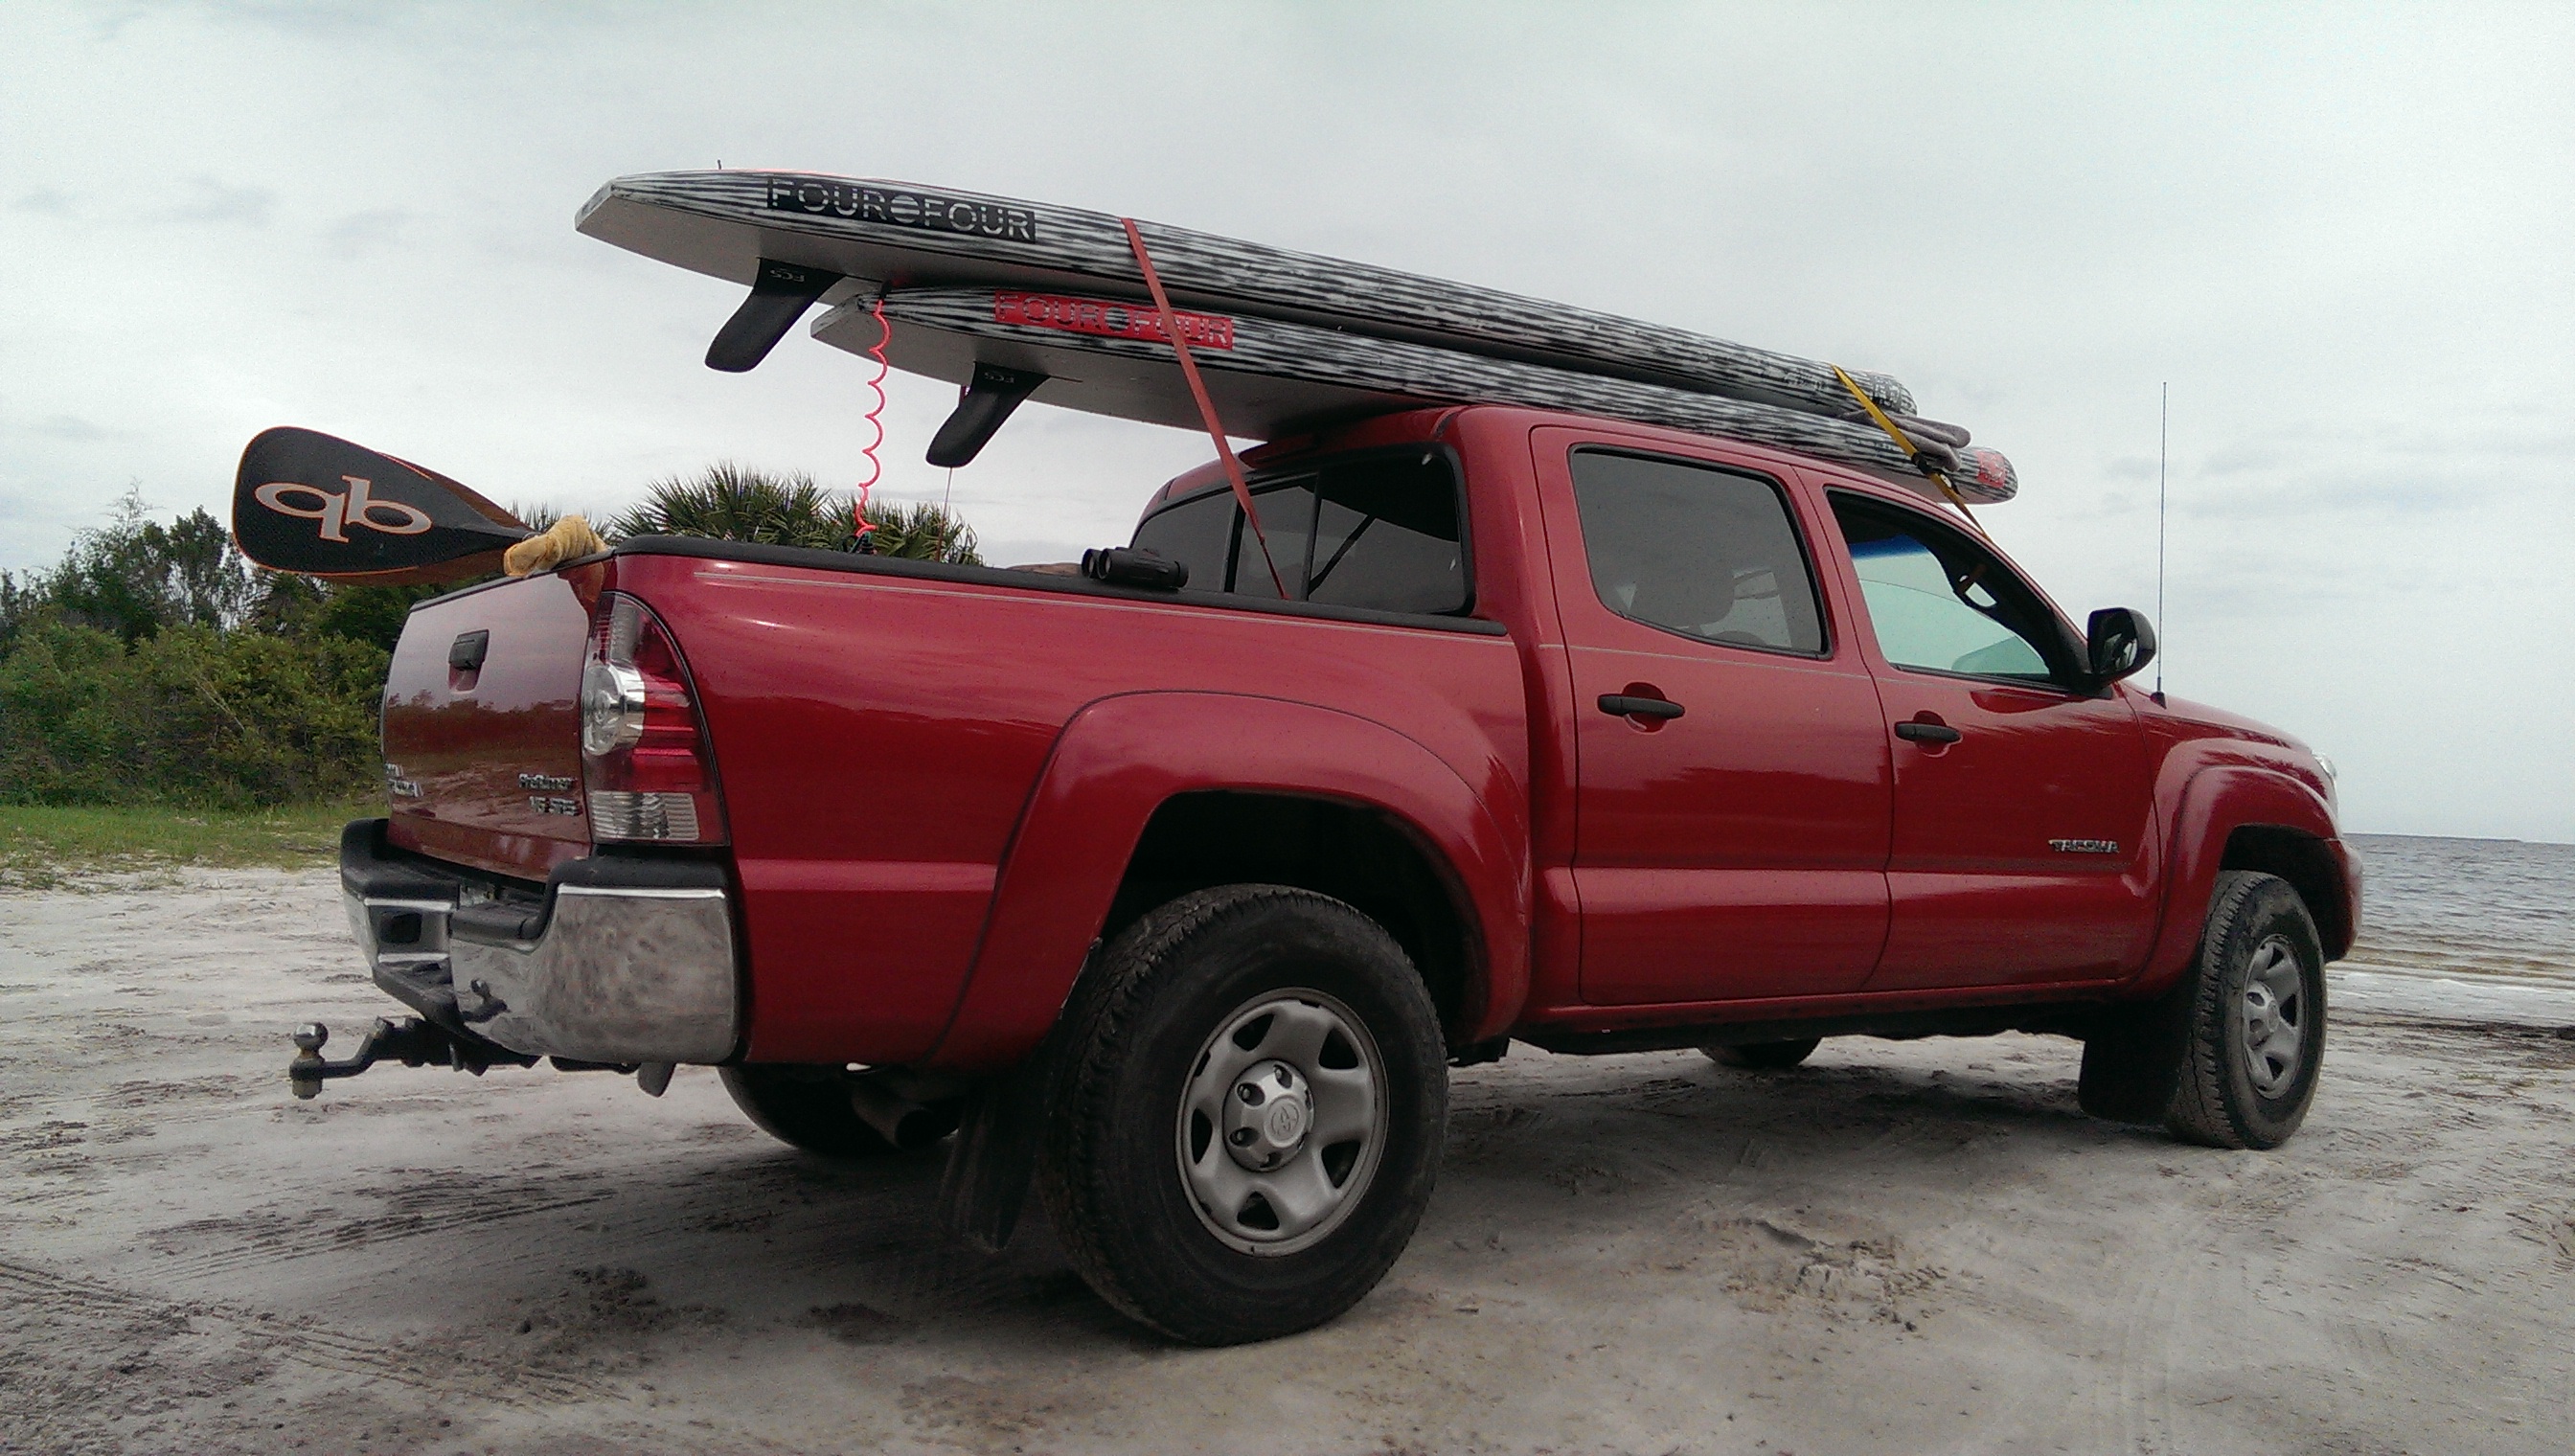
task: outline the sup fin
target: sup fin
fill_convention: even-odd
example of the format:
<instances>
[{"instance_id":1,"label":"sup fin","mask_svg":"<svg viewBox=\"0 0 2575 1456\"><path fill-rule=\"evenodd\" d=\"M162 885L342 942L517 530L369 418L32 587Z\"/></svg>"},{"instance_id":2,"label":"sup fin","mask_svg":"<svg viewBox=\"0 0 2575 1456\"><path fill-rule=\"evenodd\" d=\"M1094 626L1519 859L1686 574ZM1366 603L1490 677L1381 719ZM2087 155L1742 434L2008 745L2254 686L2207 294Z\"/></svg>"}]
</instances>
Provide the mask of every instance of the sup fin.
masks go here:
<instances>
[{"instance_id":1,"label":"sup fin","mask_svg":"<svg viewBox=\"0 0 2575 1456\"><path fill-rule=\"evenodd\" d=\"M708 367L725 372L746 372L759 365L807 309L844 275L830 271L764 259L759 264L751 292L711 342L705 361Z\"/></svg>"},{"instance_id":2,"label":"sup fin","mask_svg":"<svg viewBox=\"0 0 2575 1456\"><path fill-rule=\"evenodd\" d=\"M959 404L937 432L928 450L927 461L932 467L953 468L971 463L1013 413L1049 376L1041 373L978 363L970 383L962 391Z\"/></svg>"}]
</instances>

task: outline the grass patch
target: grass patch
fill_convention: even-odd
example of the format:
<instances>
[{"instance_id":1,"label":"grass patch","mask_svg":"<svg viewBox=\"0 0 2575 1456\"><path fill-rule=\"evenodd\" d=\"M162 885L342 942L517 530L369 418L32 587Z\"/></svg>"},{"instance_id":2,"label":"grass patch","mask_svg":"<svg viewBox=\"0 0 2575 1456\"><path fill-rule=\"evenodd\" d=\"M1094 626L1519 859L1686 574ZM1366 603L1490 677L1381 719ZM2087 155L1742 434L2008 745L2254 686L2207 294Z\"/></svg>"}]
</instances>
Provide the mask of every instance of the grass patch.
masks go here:
<instances>
[{"instance_id":1,"label":"grass patch","mask_svg":"<svg viewBox=\"0 0 2575 1456\"><path fill-rule=\"evenodd\" d=\"M180 866L309 868L334 863L341 826L381 806L355 803L318 803L252 810L203 809L173 806L104 806L70 807L0 804L0 886L50 888L77 874Z\"/></svg>"}]
</instances>

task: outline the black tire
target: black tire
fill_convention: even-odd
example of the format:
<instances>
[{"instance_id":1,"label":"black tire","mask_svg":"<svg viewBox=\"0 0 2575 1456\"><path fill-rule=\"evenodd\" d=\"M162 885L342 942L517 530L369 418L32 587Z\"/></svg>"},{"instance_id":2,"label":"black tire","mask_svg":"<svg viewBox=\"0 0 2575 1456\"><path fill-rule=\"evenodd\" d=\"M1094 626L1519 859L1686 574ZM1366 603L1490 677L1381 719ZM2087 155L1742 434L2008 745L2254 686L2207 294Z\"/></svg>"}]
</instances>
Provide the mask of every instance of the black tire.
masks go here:
<instances>
[{"instance_id":1,"label":"black tire","mask_svg":"<svg viewBox=\"0 0 2575 1456\"><path fill-rule=\"evenodd\" d=\"M2306 905L2289 883L2269 874L2231 869L2218 875L2195 962L2168 995L2104 1025L2086 1040L2078 1098L2085 1111L2114 1120L2162 1124L2179 1140L2221 1148L2268 1149L2284 1143L2303 1123L2320 1074L2327 1024L2321 941ZM2281 1031L2294 1031L2297 1051L2293 1064L2282 1064ZM2257 1050L2250 1027L2268 1025L2272 1033Z\"/></svg>"},{"instance_id":2,"label":"black tire","mask_svg":"<svg viewBox=\"0 0 2575 1456\"><path fill-rule=\"evenodd\" d=\"M1700 1048L1718 1066L1740 1070L1781 1070L1795 1067L1805 1061L1820 1044L1818 1037L1801 1039L1731 1045L1711 1045Z\"/></svg>"},{"instance_id":3,"label":"black tire","mask_svg":"<svg viewBox=\"0 0 2575 1456\"><path fill-rule=\"evenodd\" d=\"M1409 958L1378 924L1345 903L1311 891L1276 885L1234 885L1190 893L1153 911L1121 935L1079 984L1068 1008L1037 1186L1072 1265L1111 1306L1174 1339L1212 1347L1274 1338L1320 1325L1350 1307L1377 1283L1406 1246L1432 1191L1446 1120L1446 1067L1438 1016ZM1190 1181L1229 1153L1192 1109L1210 1076L1227 1077L1228 1041L1248 1057L1269 1049L1272 1026L1254 1014L1267 1004L1329 1018L1362 1032L1363 1047L1344 1040L1337 1055L1371 1078L1371 1147L1340 1171L1363 1182L1324 1190L1333 1214L1272 1252L1241 1237L1245 1219L1270 1206L1250 1199L1237 1208L1234 1241ZM1281 1155L1283 1181L1308 1157L1331 1179L1319 1135ZM1326 1049L1319 1065L1341 1067Z\"/></svg>"},{"instance_id":4,"label":"black tire","mask_svg":"<svg viewBox=\"0 0 2575 1456\"><path fill-rule=\"evenodd\" d=\"M798 1149L819 1156L842 1160L881 1157L897 1149L855 1112L848 1097L846 1069L831 1064L762 1064L727 1065L718 1069L726 1089L746 1116L764 1131Z\"/></svg>"}]
</instances>

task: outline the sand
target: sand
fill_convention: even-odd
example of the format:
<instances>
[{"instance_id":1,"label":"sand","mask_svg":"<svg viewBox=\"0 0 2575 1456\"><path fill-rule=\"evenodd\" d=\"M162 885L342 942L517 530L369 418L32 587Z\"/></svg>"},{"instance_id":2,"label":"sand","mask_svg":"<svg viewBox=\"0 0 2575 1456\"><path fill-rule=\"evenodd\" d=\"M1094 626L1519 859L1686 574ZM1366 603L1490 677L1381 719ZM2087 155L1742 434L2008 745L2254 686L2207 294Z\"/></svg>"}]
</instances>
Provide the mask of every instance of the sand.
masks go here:
<instances>
[{"instance_id":1,"label":"sand","mask_svg":"<svg viewBox=\"0 0 2575 1456\"><path fill-rule=\"evenodd\" d=\"M381 1069L299 1104L286 1094L287 1027L318 1014L349 1044L389 1003L358 972L329 872L222 871L0 897L0 1451L772 1452L842 1451L1596 1452L2563 1452L2575 1446L2575 1042L2550 1027L2435 1022L2361 1008L2336 1021L2322 1091L2302 1135L2274 1154L2212 1152L2080 1116L2073 1044L2044 1038L1829 1043L1799 1072L1733 1074L1687 1052L1573 1060L1526 1051L1457 1074L1448 1158L1424 1226L1388 1279L1349 1316L1307 1336L1223 1352L1171 1348L1121 1323L1068 1270L1042 1222L998 1261L945 1245L930 1224L937 1155L840 1168L805 1159L751 1129L706 1069L684 1069L658 1102L614 1075Z\"/></svg>"}]
</instances>

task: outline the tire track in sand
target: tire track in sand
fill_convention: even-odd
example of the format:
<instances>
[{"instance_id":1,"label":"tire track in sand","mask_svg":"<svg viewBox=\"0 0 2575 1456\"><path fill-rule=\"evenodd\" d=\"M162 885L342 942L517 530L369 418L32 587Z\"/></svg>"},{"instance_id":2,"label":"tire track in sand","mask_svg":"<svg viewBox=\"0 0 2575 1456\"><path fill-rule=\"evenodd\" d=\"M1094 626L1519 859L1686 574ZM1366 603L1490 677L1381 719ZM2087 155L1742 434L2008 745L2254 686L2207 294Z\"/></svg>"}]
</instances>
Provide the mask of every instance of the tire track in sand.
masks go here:
<instances>
[{"instance_id":1,"label":"tire track in sand","mask_svg":"<svg viewBox=\"0 0 2575 1456\"><path fill-rule=\"evenodd\" d=\"M155 1277L203 1278L253 1266L375 1247L402 1240L595 1204L615 1196L613 1189L603 1188L574 1193L543 1185L518 1192L490 1189L455 1190L450 1204L360 1217L261 1215L186 1223L155 1231L148 1239L160 1243L204 1237L248 1237L191 1253L172 1254L151 1266Z\"/></svg>"},{"instance_id":2,"label":"tire track in sand","mask_svg":"<svg viewBox=\"0 0 2575 1456\"><path fill-rule=\"evenodd\" d=\"M579 1375L482 1358L457 1350L406 1347L331 1329L309 1315L284 1315L208 1300L172 1300L0 1258L0 1290L19 1309L96 1322L177 1321L191 1327L215 1326L254 1348L355 1377L390 1381L444 1397L464 1391L522 1409L624 1398L615 1387Z\"/></svg>"}]
</instances>

